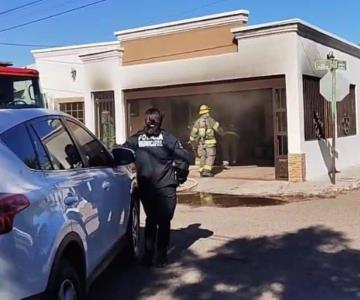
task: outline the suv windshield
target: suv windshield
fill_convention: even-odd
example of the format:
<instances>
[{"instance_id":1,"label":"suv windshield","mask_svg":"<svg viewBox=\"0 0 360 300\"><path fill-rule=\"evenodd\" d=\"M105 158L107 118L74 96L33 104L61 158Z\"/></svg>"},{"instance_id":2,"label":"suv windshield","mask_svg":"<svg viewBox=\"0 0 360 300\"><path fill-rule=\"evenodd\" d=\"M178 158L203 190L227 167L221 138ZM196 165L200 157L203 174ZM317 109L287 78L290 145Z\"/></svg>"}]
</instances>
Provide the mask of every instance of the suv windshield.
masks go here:
<instances>
[{"instance_id":1,"label":"suv windshield","mask_svg":"<svg viewBox=\"0 0 360 300\"><path fill-rule=\"evenodd\" d=\"M0 109L9 108L40 108L44 107L42 96L40 92L38 78L36 77L26 77L14 76L0 75Z\"/></svg>"}]
</instances>

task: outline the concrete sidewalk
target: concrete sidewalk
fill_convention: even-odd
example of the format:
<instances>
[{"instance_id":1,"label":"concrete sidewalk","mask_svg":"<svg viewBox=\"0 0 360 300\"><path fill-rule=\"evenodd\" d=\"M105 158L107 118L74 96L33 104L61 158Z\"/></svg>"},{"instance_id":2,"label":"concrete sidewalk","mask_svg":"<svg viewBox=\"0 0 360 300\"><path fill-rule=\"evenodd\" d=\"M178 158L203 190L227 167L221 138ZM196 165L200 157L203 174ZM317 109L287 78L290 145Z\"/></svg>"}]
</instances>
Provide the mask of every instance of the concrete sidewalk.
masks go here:
<instances>
[{"instance_id":1,"label":"concrete sidewalk","mask_svg":"<svg viewBox=\"0 0 360 300\"><path fill-rule=\"evenodd\" d=\"M341 193L348 191L355 190L360 188L360 166L347 169L337 174L337 181L336 185L332 185L328 176L305 182L297 183L292 183L285 181L250 180L227 178L223 176L211 178L200 178L197 176L190 175L189 180L183 186L179 188L179 192L199 192L206 193L227 194L243 196L269 197L280 198L297 198L297 199L313 197L333 197Z\"/></svg>"}]
</instances>

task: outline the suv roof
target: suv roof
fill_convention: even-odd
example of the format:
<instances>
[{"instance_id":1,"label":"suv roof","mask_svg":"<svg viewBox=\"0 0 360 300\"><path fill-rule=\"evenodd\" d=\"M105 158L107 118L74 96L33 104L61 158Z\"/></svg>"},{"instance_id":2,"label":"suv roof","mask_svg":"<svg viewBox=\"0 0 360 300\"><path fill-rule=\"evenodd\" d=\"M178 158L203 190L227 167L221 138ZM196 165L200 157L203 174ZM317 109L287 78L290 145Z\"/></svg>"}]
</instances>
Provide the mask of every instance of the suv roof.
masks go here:
<instances>
[{"instance_id":1,"label":"suv roof","mask_svg":"<svg viewBox=\"0 0 360 300\"><path fill-rule=\"evenodd\" d=\"M45 109L39 109L35 108L31 109L23 108L25 109L6 109L0 110L0 134L17 125L32 119L43 116L60 115L67 115L57 111L53 111Z\"/></svg>"}]
</instances>

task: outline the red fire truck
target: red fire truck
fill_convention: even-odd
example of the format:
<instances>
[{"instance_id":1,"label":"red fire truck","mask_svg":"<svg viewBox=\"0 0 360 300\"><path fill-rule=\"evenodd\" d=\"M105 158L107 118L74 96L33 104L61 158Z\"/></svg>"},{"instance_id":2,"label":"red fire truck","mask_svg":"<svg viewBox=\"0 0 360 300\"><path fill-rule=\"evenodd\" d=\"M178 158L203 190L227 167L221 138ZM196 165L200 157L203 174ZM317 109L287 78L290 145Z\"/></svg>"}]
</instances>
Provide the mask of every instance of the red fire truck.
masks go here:
<instances>
[{"instance_id":1,"label":"red fire truck","mask_svg":"<svg viewBox=\"0 0 360 300\"><path fill-rule=\"evenodd\" d=\"M39 86L39 72L33 69L13 67L10 63L6 63L0 62L0 109L11 108L44 108L45 104Z\"/></svg>"}]
</instances>

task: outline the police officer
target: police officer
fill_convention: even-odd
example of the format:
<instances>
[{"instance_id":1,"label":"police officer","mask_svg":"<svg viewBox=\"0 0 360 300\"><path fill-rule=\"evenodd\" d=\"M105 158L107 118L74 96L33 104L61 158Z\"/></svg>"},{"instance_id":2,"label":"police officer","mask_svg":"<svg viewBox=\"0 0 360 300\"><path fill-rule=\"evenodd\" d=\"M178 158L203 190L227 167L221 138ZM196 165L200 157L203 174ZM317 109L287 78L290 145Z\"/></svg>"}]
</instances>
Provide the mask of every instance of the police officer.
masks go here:
<instances>
[{"instance_id":1,"label":"police officer","mask_svg":"<svg viewBox=\"0 0 360 300\"><path fill-rule=\"evenodd\" d=\"M167 255L170 238L170 224L173 217L176 205L176 187L186 180L191 157L177 138L161 128L163 116L158 109L153 108L146 111L145 116L145 128L129 138L125 145L136 152L136 162L139 190L142 203L146 214L145 237L145 251L142 263L149 266L153 265L154 255L157 251L156 260L156 265L161 266L166 264L168 260ZM156 236L157 234L157 245L155 245ZM173 167L176 162L176 168Z\"/></svg>"},{"instance_id":2,"label":"police officer","mask_svg":"<svg viewBox=\"0 0 360 300\"><path fill-rule=\"evenodd\" d=\"M190 138L190 142L192 145L197 144L197 153L200 159L200 169L199 169L201 177L213 177L214 175L212 171L216 156L216 144L217 142L215 134L217 133L221 135L222 133L222 129L217 121L210 116L210 108L206 105L201 105L199 112L200 117L196 121L191 131Z\"/></svg>"}]
</instances>

